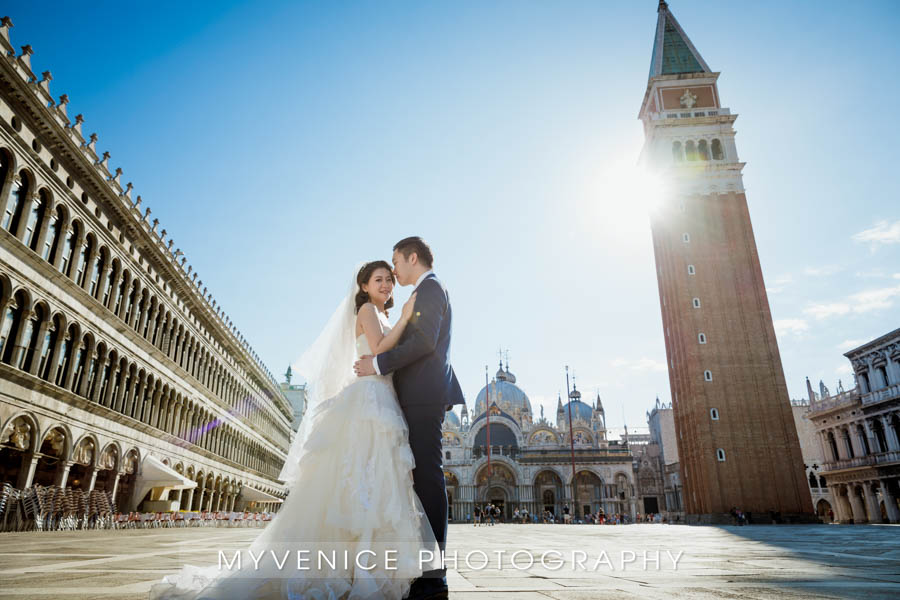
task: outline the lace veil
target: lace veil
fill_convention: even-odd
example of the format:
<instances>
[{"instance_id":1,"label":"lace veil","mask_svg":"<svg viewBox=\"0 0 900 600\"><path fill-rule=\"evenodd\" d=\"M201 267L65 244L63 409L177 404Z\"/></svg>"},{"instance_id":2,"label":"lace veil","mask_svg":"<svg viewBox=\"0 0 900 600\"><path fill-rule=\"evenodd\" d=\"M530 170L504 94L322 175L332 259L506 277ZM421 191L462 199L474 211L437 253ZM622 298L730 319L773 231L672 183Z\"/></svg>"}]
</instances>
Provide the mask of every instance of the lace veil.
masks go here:
<instances>
[{"instance_id":1,"label":"lace veil","mask_svg":"<svg viewBox=\"0 0 900 600\"><path fill-rule=\"evenodd\" d=\"M366 262L361 262L356 265L346 294L317 338L296 363L294 370L307 380L306 410L296 435L292 443L279 478L290 485L298 476L298 464L304 451L305 441L310 433L310 425L315 419L311 418L325 401L333 397L356 379L353 367L356 356L355 324L356 318L355 297L358 290L357 275Z\"/></svg>"}]
</instances>

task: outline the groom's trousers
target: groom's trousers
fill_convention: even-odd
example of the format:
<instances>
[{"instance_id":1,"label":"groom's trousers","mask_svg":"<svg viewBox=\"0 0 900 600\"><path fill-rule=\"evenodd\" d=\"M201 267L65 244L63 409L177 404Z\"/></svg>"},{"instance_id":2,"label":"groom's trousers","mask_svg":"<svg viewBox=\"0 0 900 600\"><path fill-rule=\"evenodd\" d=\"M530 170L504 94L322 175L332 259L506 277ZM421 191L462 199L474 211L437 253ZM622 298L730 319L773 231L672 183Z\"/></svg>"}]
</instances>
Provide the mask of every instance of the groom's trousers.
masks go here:
<instances>
[{"instance_id":1,"label":"groom's trousers","mask_svg":"<svg viewBox=\"0 0 900 600\"><path fill-rule=\"evenodd\" d=\"M409 442L415 461L413 473L414 489L420 499L441 551L445 551L447 527L448 508L442 460L442 424L445 412L443 402L426 404L402 406L409 430ZM423 577L444 577L447 569L439 569L423 573Z\"/></svg>"}]
</instances>

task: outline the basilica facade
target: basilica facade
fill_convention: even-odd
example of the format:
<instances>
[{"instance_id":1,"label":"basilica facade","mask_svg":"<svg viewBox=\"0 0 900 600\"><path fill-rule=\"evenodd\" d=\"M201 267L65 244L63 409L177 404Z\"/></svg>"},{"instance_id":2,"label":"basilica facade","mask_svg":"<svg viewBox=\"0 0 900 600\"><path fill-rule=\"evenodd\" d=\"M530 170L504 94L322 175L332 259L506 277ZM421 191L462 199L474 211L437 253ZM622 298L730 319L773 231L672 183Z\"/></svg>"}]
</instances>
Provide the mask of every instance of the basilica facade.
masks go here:
<instances>
[{"instance_id":1,"label":"basilica facade","mask_svg":"<svg viewBox=\"0 0 900 600\"><path fill-rule=\"evenodd\" d=\"M534 416L529 398L517 384L515 375L501 365L494 378L478 393L471 413L465 405L460 414L447 412L443 427L444 469L451 521L469 521L475 505L482 506L490 502L501 508L505 519L510 519L517 508L539 516L547 509L560 519L566 504L578 518L588 513L627 514L633 518L639 510L631 450L624 444L608 441L604 411L599 396L593 404L582 402L580 392L573 390L565 404L559 398L555 423L551 423L542 413ZM573 479L572 455L574 451L575 475Z\"/></svg>"},{"instance_id":2,"label":"basilica facade","mask_svg":"<svg viewBox=\"0 0 900 600\"><path fill-rule=\"evenodd\" d=\"M284 487L277 479L290 439L293 410L282 390L166 232L123 177L123 169L110 167L110 153L97 151L97 134L84 135L82 115L68 116L68 97L50 95L51 72L36 75L31 69L32 49L27 44L17 53L10 40L11 19L0 21L0 346L0 484L18 489L39 485L108 493L118 510L233 510L251 502L278 503Z\"/></svg>"}]
</instances>

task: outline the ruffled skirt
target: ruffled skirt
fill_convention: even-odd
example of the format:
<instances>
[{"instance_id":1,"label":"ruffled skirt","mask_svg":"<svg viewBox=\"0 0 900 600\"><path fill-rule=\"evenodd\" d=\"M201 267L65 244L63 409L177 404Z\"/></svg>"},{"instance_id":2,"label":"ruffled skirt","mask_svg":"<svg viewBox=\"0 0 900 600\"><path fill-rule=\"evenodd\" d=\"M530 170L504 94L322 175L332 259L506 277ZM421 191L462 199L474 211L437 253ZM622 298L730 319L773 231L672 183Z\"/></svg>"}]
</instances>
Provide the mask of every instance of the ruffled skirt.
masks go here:
<instances>
[{"instance_id":1,"label":"ruffled skirt","mask_svg":"<svg viewBox=\"0 0 900 600\"><path fill-rule=\"evenodd\" d=\"M336 396L309 410L304 418L313 420L300 457L298 476L278 513L246 551L219 553L219 564L206 567L187 566L152 586L150 600L247 600L314 599L318 600L369 599L399 599L408 593L410 583L424 571L439 567L439 554L433 533L413 487L414 458L408 444L408 428L389 377L372 376L359 379Z\"/></svg>"}]
</instances>

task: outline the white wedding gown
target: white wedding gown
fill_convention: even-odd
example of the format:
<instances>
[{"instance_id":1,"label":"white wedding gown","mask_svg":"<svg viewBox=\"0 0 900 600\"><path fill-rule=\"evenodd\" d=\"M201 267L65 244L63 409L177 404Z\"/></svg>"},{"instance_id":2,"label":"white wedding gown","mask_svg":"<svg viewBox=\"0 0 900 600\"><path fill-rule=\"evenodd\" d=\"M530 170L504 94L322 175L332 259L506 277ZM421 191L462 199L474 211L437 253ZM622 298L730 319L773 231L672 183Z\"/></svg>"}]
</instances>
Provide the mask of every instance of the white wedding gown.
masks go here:
<instances>
[{"instance_id":1,"label":"white wedding gown","mask_svg":"<svg viewBox=\"0 0 900 600\"><path fill-rule=\"evenodd\" d=\"M243 555L242 568L184 566L181 571L152 586L150 600L175 600L388 599L399 599L408 593L411 581L427 570L440 566L433 563L420 564L420 550L429 550L439 559L435 538L413 486L412 471L415 463L408 442L408 429L389 375L361 377L333 397L310 409L303 418L313 420L300 463L299 474L280 510ZM356 339L357 356L372 354L364 334ZM298 570L297 550L308 550L307 572ZM255 571L249 554L258 557L264 553ZM385 550L395 550L392 561L385 561ZM222 549L228 561L233 559L234 551ZM378 565L369 571L356 565L357 559L362 566ZM320 550L326 557L320 564L316 556Z\"/></svg>"}]
</instances>

